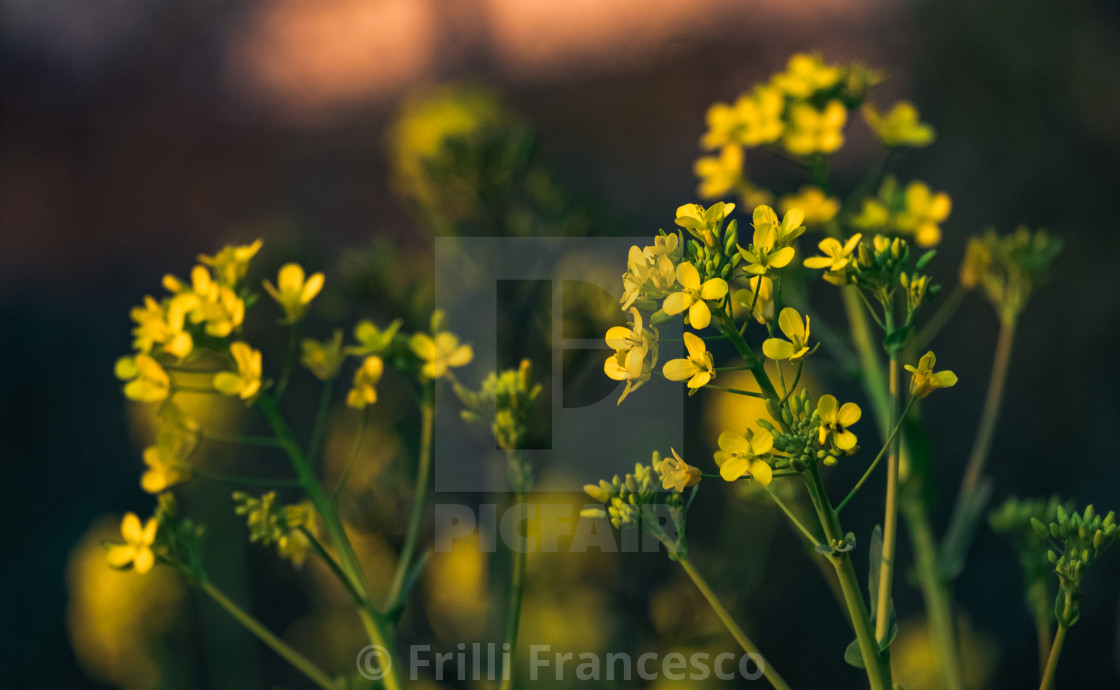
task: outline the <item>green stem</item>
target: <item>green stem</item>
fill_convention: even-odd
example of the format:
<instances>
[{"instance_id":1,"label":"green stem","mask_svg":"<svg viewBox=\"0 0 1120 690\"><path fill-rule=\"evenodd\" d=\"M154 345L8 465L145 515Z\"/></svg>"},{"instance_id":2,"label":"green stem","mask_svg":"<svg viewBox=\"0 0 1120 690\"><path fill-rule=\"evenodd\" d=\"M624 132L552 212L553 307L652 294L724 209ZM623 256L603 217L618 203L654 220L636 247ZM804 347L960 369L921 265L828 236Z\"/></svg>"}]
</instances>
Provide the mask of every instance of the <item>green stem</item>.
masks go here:
<instances>
[{"instance_id":1,"label":"green stem","mask_svg":"<svg viewBox=\"0 0 1120 690\"><path fill-rule=\"evenodd\" d=\"M503 670L500 690L508 690L513 687L516 677L517 657L517 644L522 604L527 556L525 548L513 549L512 558L510 589L508 593L507 614L504 638L509 650L509 667ZM528 496L522 488L515 493L515 505L518 510L523 510ZM515 524L520 524L524 516L520 516Z\"/></svg>"},{"instance_id":2,"label":"green stem","mask_svg":"<svg viewBox=\"0 0 1120 690\"><path fill-rule=\"evenodd\" d=\"M365 428L368 424L370 408L368 406L362 410L362 417L347 455L344 467L337 484L332 494L331 502L337 504L346 486L360 451Z\"/></svg>"},{"instance_id":3,"label":"green stem","mask_svg":"<svg viewBox=\"0 0 1120 690\"><path fill-rule=\"evenodd\" d=\"M333 679L309 660L278 637L226 596L205 578L198 587L209 596L229 614L264 643L319 687L325 690L337 690L338 686Z\"/></svg>"},{"instance_id":4,"label":"green stem","mask_svg":"<svg viewBox=\"0 0 1120 690\"><path fill-rule=\"evenodd\" d=\"M269 447L280 448L281 444L276 438L268 436L257 436L237 434L232 434L209 430L200 433L200 440L222 443L226 443L250 446Z\"/></svg>"},{"instance_id":5,"label":"green stem","mask_svg":"<svg viewBox=\"0 0 1120 690\"><path fill-rule=\"evenodd\" d=\"M281 374L275 392L275 397L279 400L283 395L286 388L297 357L298 347L298 322L291 325L289 332L289 339L287 353Z\"/></svg>"},{"instance_id":6,"label":"green stem","mask_svg":"<svg viewBox=\"0 0 1120 690\"><path fill-rule=\"evenodd\" d=\"M857 287L848 287L841 290L844 305L850 325L852 342L856 349L864 379L864 387L868 392L884 437L889 431L889 398L884 394L887 389L887 381L879 359L879 349L873 341Z\"/></svg>"},{"instance_id":7,"label":"green stem","mask_svg":"<svg viewBox=\"0 0 1120 690\"><path fill-rule=\"evenodd\" d=\"M283 488L291 488L303 486L299 480L291 479L272 479L217 472L205 471L194 468L193 474L209 480L238 485Z\"/></svg>"},{"instance_id":8,"label":"green stem","mask_svg":"<svg viewBox=\"0 0 1120 690\"><path fill-rule=\"evenodd\" d=\"M1050 610L1049 599L1045 579L1037 579L1030 587L1028 594L1033 606L1032 615L1035 623L1038 648L1038 659L1040 678L1044 675L1049 651L1052 643L1049 626L1050 622Z\"/></svg>"},{"instance_id":9,"label":"green stem","mask_svg":"<svg viewBox=\"0 0 1120 690\"><path fill-rule=\"evenodd\" d=\"M851 560L847 552L831 554L828 558L835 570L854 631L867 676L872 690L892 690L890 663L879 653L879 647ZM837 516L826 496L816 466L812 464L803 476L814 508L830 543L840 538L843 533Z\"/></svg>"},{"instance_id":10,"label":"green stem","mask_svg":"<svg viewBox=\"0 0 1120 690\"><path fill-rule=\"evenodd\" d=\"M389 655L395 651L389 623L380 612L373 608L362 569L334 505L326 495L314 473L311 465L279 410L277 400L268 394L258 397L258 404L290 459L306 494L323 520L332 544L339 556L338 565L349 581L350 587L365 605L358 605L357 612L372 643L381 646ZM382 682L386 690L399 690L403 683L399 664L393 664L388 668Z\"/></svg>"},{"instance_id":11,"label":"green stem","mask_svg":"<svg viewBox=\"0 0 1120 690\"><path fill-rule=\"evenodd\" d=\"M1057 632L1049 655L1040 686L1040 690L1050 690L1053 688L1058 660L1060 656L1068 628L1059 622Z\"/></svg>"},{"instance_id":12,"label":"green stem","mask_svg":"<svg viewBox=\"0 0 1120 690\"><path fill-rule=\"evenodd\" d=\"M723 328L721 329L739 353L758 384L763 397L776 403L781 399L769 378L765 370L763 361L757 357L735 327L732 319L725 311L718 312Z\"/></svg>"},{"instance_id":13,"label":"green stem","mask_svg":"<svg viewBox=\"0 0 1120 690\"><path fill-rule=\"evenodd\" d=\"M419 531L423 517L431 462L431 454L434 430L434 384L427 384L422 395L421 406L421 433L417 475L411 513L404 542L387 599L386 609L392 611L403 603L399 600L404 582L414 555Z\"/></svg>"},{"instance_id":14,"label":"green stem","mask_svg":"<svg viewBox=\"0 0 1120 690\"><path fill-rule=\"evenodd\" d=\"M905 519L909 528L915 562L915 572L924 600L929 630L937 656L944 686L948 690L961 690L964 686L962 661L955 626L952 596L948 581L942 576L937 564L937 550L929 520L923 504L912 501L903 502Z\"/></svg>"},{"instance_id":15,"label":"green stem","mask_svg":"<svg viewBox=\"0 0 1120 690\"><path fill-rule=\"evenodd\" d=\"M746 653L754 655L765 676L775 690L789 690L789 686L775 669L772 664L767 661L758 648L749 638L723 605L709 585L687 558L678 561L735 640Z\"/></svg>"},{"instance_id":16,"label":"green stem","mask_svg":"<svg viewBox=\"0 0 1120 690\"><path fill-rule=\"evenodd\" d=\"M320 452L327 425L327 419L335 379L331 378L325 381L321 391L313 428L308 446L307 457L314 464Z\"/></svg>"},{"instance_id":17,"label":"green stem","mask_svg":"<svg viewBox=\"0 0 1120 690\"><path fill-rule=\"evenodd\" d=\"M897 535L899 467L899 458L900 438L894 438L889 442L888 469L884 519L883 540L880 569L875 636L879 642L887 639L889 629L891 597ZM889 368L890 403L890 428L896 428L900 423L900 368L896 352L891 352ZM888 326L891 320L888 312Z\"/></svg>"},{"instance_id":18,"label":"green stem","mask_svg":"<svg viewBox=\"0 0 1120 690\"><path fill-rule=\"evenodd\" d=\"M767 487L764 487L768 494L789 519L800 531L808 541L815 547L819 547L820 543L816 538L784 503L780 498Z\"/></svg>"},{"instance_id":19,"label":"green stem","mask_svg":"<svg viewBox=\"0 0 1120 690\"><path fill-rule=\"evenodd\" d=\"M891 446L891 442L902 426L902 421L905 417L915 402L917 398L912 398L903 412L899 420L895 425L881 450L860 479L845 498L835 507L835 512L839 514L870 476L879 462Z\"/></svg>"},{"instance_id":20,"label":"green stem","mask_svg":"<svg viewBox=\"0 0 1120 690\"><path fill-rule=\"evenodd\" d=\"M765 396L758 392L747 391L739 389L726 387L713 384L706 384L704 388L745 396L759 398L764 398Z\"/></svg>"},{"instance_id":21,"label":"green stem","mask_svg":"<svg viewBox=\"0 0 1120 690\"><path fill-rule=\"evenodd\" d=\"M968 291L958 284L946 298L942 300L938 308L915 337L916 349L920 351L925 348L932 339L939 333L959 307Z\"/></svg>"}]
</instances>

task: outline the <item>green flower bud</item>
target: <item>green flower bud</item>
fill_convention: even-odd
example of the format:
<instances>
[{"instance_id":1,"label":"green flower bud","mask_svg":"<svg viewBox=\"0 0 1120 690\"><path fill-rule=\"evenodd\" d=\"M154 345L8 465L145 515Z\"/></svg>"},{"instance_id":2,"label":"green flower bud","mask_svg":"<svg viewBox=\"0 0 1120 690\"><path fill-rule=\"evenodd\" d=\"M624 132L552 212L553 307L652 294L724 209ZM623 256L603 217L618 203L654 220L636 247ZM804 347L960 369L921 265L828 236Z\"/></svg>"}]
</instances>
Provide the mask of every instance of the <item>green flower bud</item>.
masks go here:
<instances>
[{"instance_id":1,"label":"green flower bud","mask_svg":"<svg viewBox=\"0 0 1120 690\"><path fill-rule=\"evenodd\" d=\"M1041 539L1046 539L1050 537L1049 532L1044 524L1038 519L1033 516L1030 520L1031 527Z\"/></svg>"}]
</instances>

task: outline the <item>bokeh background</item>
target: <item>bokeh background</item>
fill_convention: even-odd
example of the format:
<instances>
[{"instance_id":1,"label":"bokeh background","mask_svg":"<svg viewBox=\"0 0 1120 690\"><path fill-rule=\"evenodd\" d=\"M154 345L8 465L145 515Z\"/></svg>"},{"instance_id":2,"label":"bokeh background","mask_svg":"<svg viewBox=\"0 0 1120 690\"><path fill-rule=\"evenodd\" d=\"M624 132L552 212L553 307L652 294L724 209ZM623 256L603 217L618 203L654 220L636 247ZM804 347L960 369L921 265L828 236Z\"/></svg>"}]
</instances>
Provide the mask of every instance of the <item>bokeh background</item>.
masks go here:
<instances>
[{"instance_id":1,"label":"bokeh background","mask_svg":"<svg viewBox=\"0 0 1120 690\"><path fill-rule=\"evenodd\" d=\"M1116 338L1120 316L1116 198L1120 175L1120 4L1082 0L965 2L638 0L364 0L156 3L137 0L1 0L0 34L0 511L6 527L0 576L0 685L8 687L240 688L301 685L303 681L166 572L139 584L101 567L98 540L113 537L120 513L152 505L138 487L145 419L122 401L111 363L130 348L128 310L169 271L186 274L196 253L263 236L269 267L292 257L329 272L322 321L401 316L415 329L430 301L432 232L442 230L400 192L391 127L421 88L462 80L486 89L528 156L520 216L471 219L473 233L650 235L671 223L676 205L696 200L692 165L708 104L728 100L782 66L792 51L817 50L833 61L862 60L889 73L875 100L912 99L938 131L937 145L905 155L895 170L952 194L954 207L934 270L952 285L966 237L990 225L1006 232L1020 223L1049 228L1067 241L1051 283L1027 309L1020 331L990 467L996 497L1061 495L1120 509ZM827 588L775 511L712 488L691 536L695 560L794 687L858 686L861 678L840 659L849 634ZM663 555L532 557L522 640L552 642L554 649L719 650L730 641ZM312 564L296 572L246 540L223 487L190 487L184 498L211 528L206 541L224 587L330 670L348 671L360 642L342 596ZM956 588L975 675L992 688L1032 687L1036 674L1033 633L1011 547L983 527ZM989 305L974 295L935 342L939 360L961 375L958 389L926 406L939 467L935 524L943 529L981 406L997 325ZM468 545L434 562L404 623L403 640L446 644L487 638L486 604L501 589L504 563L485 559ZM378 449L351 495L350 519L369 563L391 563L403 528L415 419L402 407L377 423ZM1081 621L1070 635L1059 672L1064 687L1115 688L1120 682L1120 554L1110 553L1088 576ZM895 594L903 622L896 663L908 665L907 688L936 687L919 618L920 598L903 573ZM705 458L721 411L696 398L687 410L700 429L685 450ZM838 185L852 184L871 153L870 140L854 136L833 169ZM844 514L856 535L867 534L881 513L871 501ZM342 454L354 418L334 413L327 459ZM751 162L753 176L779 188L791 175L780 163ZM228 455L206 461L265 469L276 459ZM205 407L199 410L234 425L238 408ZM835 486L847 486L859 472L840 468ZM582 504L580 496L541 498Z\"/></svg>"}]
</instances>

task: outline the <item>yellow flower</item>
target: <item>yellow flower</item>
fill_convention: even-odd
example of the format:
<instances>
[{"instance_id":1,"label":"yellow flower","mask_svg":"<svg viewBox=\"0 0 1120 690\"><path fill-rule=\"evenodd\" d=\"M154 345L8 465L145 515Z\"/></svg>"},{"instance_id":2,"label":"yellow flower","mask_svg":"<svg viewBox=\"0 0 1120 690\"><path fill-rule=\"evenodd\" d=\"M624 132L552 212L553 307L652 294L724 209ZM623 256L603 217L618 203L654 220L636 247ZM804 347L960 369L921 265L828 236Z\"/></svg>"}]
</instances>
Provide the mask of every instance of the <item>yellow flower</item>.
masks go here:
<instances>
[{"instance_id":1,"label":"yellow flower","mask_svg":"<svg viewBox=\"0 0 1120 690\"><path fill-rule=\"evenodd\" d=\"M802 210L804 214L804 221L806 225L824 225L833 219L840 210L840 201L833 197L827 197L820 188L810 185L805 185L795 194L786 195L780 198L779 207L783 213L787 213L792 209L797 208Z\"/></svg>"},{"instance_id":2,"label":"yellow flower","mask_svg":"<svg viewBox=\"0 0 1120 690\"><path fill-rule=\"evenodd\" d=\"M276 539L278 555L290 561L298 568L305 562L311 546L310 540L300 527L307 529L313 536L318 534L314 508L310 501L305 499L299 503L288 505L283 508L287 531Z\"/></svg>"},{"instance_id":3,"label":"yellow flower","mask_svg":"<svg viewBox=\"0 0 1120 690\"><path fill-rule=\"evenodd\" d=\"M754 209L752 220L757 233L761 225L770 228L774 231L775 244L780 247L787 247L806 230L803 224L805 214L800 208L792 208L787 211L780 222L772 207L766 205L760 205Z\"/></svg>"},{"instance_id":4,"label":"yellow flower","mask_svg":"<svg viewBox=\"0 0 1120 690\"><path fill-rule=\"evenodd\" d=\"M376 387L383 373L383 361L377 355L372 355L365 358L354 374L352 387L347 396L346 404L353 408L360 409L377 402L377 392Z\"/></svg>"},{"instance_id":5,"label":"yellow flower","mask_svg":"<svg viewBox=\"0 0 1120 690\"><path fill-rule=\"evenodd\" d=\"M155 555L151 547L154 542L158 528L158 523L155 518L151 518L142 526L139 518L135 513L129 512L124 516L121 526L121 532L126 544L111 547L107 554L107 559L110 565L115 568L124 568L131 564L137 573L144 574L151 570L155 563Z\"/></svg>"},{"instance_id":6,"label":"yellow flower","mask_svg":"<svg viewBox=\"0 0 1120 690\"><path fill-rule=\"evenodd\" d=\"M712 278L701 284L699 272L690 262L683 262L677 265L676 278L682 289L671 294L664 300L663 311L669 315L675 315L687 310L690 325L695 329L700 330L710 325L711 312L705 300L719 300L728 294L728 284L721 278Z\"/></svg>"},{"instance_id":7,"label":"yellow flower","mask_svg":"<svg viewBox=\"0 0 1120 690\"><path fill-rule=\"evenodd\" d=\"M746 309L753 309L752 315L760 324L765 324L774 317L773 280L764 276L756 276L749 279L747 288L736 291L733 296L733 301L736 306Z\"/></svg>"},{"instance_id":8,"label":"yellow flower","mask_svg":"<svg viewBox=\"0 0 1120 690\"><path fill-rule=\"evenodd\" d=\"M901 231L913 233L917 246L925 248L935 246L941 241L941 231L939 224L949 216L951 209L951 200L948 194L941 192L932 194L928 186L922 182L914 181L907 185L905 192L906 209L894 220Z\"/></svg>"},{"instance_id":9,"label":"yellow flower","mask_svg":"<svg viewBox=\"0 0 1120 690\"><path fill-rule=\"evenodd\" d=\"M284 309L287 324L294 323L302 318L310 302L322 289L324 282L324 277L322 273L315 273L309 277L305 277L305 270L297 263L288 263L281 267L278 275L277 288L268 279L263 282L265 288L276 302Z\"/></svg>"},{"instance_id":10,"label":"yellow flower","mask_svg":"<svg viewBox=\"0 0 1120 690\"><path fill-rule=\"evenodd\" d=\"M836 66L825 65L821 57L816 54L799 53L791 56L788 62L786 71L773 75L772 82L774 86L790 96L797 98L807 98L819 91L834 86L841 78L841 71Z\"/></svg>"},{"instance_id":11,"label":"yellow flower","mask_svg":"<svg viewBox=\"0 0 1120 690\"><path fill-rule=\"evenodd\" d=\"M768 207L762 206L755 210L755 220L761 218L763 222L756 222L751 245L746 249L739 247L739 252L747 262L743 269L747 273L753 275L764 275L772 268L782 268L789 264L795 256L795 249L790 246L780 247L778 240L778 233L781 228L774 222L770 222L769 217L774 212ZM760 213L759 209L769 209L770 214ZM787 219L794 220L794 216L787 214Z\"/></svg>"},{"instance_id":12,"label":"yellow flower","mask_svg":"<svg viewBox=\"0 0 1120 690\"><path fill-rule=\"evenodd\" d=\"M697 159L694 165L694 173L700 180L697 190L697 195L703 199L709 199L722 197L726 195L736 187L742 176L744 158L742 148L734 143L723 146L718 156L705 156Z\"/></svg>"},{"instance_id":13,"label":"yellow flower","mask_svg":"<svg viewBox=\"0 0 1120 690\"><path fill-rule=\"evenodd\" d=\"M190 333L184 330L187 315L199 306L198 298L192 293L184 293L175 296L161 304L149 296L145 297L143 306L134 307L130 312L130 317L137 325L132 332L135 337L133 344L138 351L146 354L150 353L155 344L162 345L164 351L182 360L193 351L193 339Z\"/></svg>"},{"instance_id":14,"label":"yellow flower","mask_svg":"<svg viewBox=\"0 0 1120 690\"><path fill-rule=\"evenodd\" d=\"M650 274L650 265L648 259L641 249L635 245L630 247L628 258L628 270L623 276L623 283L624 291L620 301L621 308L625 310L629 308L642 296L642 292Z\"/></svg>"},{"instance_id":15,"label":"yellow flower","mask_svg":"<svg viewBox=\"0 0 1120 690\"><path fill-rule=\"evenodd\" d=\"M117 377L122 380L129 380L124 389L124 393L127 398L142 402L159 402L169 397L171 384L170 377L158 362L150 356L143 354L139 354L134 357L123 357L118 360L115 367Z\"/></svg>"},{"instance_id":16,"label":"yellow flower","mask_svg":"<svg viewBox=\"0 0 1120 690\"><path fill-rule=\"evenodd\" d=\"M702 473L698 468L691 466L684 462L676 451L671 448L672 458L666 457L660 464L657 469L662 479L663 488L680 492L689 487L696 485L701 481Z\"/></svg>"},{"instance_id":17,"label":"yellow flower","mask_svg":"<svg viewBox=\"0 0 1120 690\"><path fill-rule=\"evenodd\" d=\"M301 340L301 364L308 368L315 377L324 381L334 378L337 374L346 356L342 346L343 334L341 330L335 330L332 339L328 341L318 341L310 338Z\"/></svg>"},{"instance_id":18,"label":"yellow flower","mask_svg":"<svg viewBox=\"0 0 1120 690\"><path fill-rule=\"evenodd\" d=\"M751 95L743 95L735 103L735 113L739 127L739 141L749 149L776 141L781 137L784 127L781 117L785 106L785 99L781 91L772 87L757 85Z\"/></svg>"},{"instance_id":19,"label":"yellow flower","mask_svg":"<svg viewBox=\"0 0 1120 690\"><path fill-rule=\"evenodd\" d=\"M790 125L783 138L783 146L794 155L809 155L815 153L830 154L839 149L844 143L843 129L847 120L847 110L839 100L831 100L822 111L808 104L794 104L790 110Z\"/></svg>"},{"instance_id":20,"label":"yellow flower","mask_svg":"<svg viewBox=\"0 0 1120 690\"><path fill-rule=\"evenodd\" d=\"M447 331L437 333L434 339L424 333L417 333L412 336L411 347L414 353L425 362L421 368L421 375L430 379L437 379L443 377L450 367L460 367L469 363L473 358L473 350L470 345L460 344L459 337Z\"/></svg>"},{"instance_id":21,"label":"yellow flower","mask_svg":"<svg viewBox=\"0 0 1120 690\"><path fill-rule=\"evenodd\" d=\"M933 352L929 351L920 358L918 366L905 365L905 369L912 373L910 385L910 392L916 398L920 399L926 397L936 389L953 387L958 381L957 375L951 371L932 372L936 359Z\"/></svg>"},{"instance_id":22,"label":"yellow flower","mask_svg":"<svg viewBox=\"0 0 1120 690\"><path fill-rule=\"evenodd\" d=\"M698 204L684 204L677 208L675 222L679 226L686 229L689 233L701 240L710 247L716 245L716 234L724 221L736 207L733 203L718 202L706 209Z\"/></svg>"},{"instance_id":23,"label":"yellow flower","mask_svg":"<svg viewBox=\"0 0 1120 690\"><path fill-rule=\"evenodd\" d=\"M192 469L187 459L197 443L197 437L193 434L187 433L171 428L166 428L157 435L156 444L145 448L142 459L148 468L141 478L141 487L150 494L157 494L172 486L189 480L192 475Z\"/></svg>"},{"instance_id":24,"label":"yellow flower","mask_svg":"<svg viewBox=\"0 0 1120 690\"><path fill-rule=\"evenodd\" d=\"M925 147L934 141L935 134L932 126L920 122L917 108L909 101L899 101L883 116L872 104L866 104L862 109L862 114L869 127L887 147L907 146L914 147Z\"/></svg>"},{"instance_id":25,"label":"yellow flower","mask_svg":"<svg viewBox=\"0 0 1120 690\"><path fill-rule=\"evenodd\" d=\"M634 308L630 308L634 318L630 329L623 327L613 327L606 333L606 344L616 351L604 363L604 373L613 380L628 382L619 400L618 405L630 393L650 378L653 365L657 358L657 349L656 332L645 329L641 314ZM647 363L646 356L652 352L652 358Z\"/></svg>"},{"instance_id":26,"label":"yellow flower","mask_svg":"<svg viewBox=\"0 0 1120 690\"><path fill-rule=\"evenodd\" d=\"M260 238L248 245L226 245L223 249L213 256L199 255L198 260L202 263L213 268L219 280L225 285L231 287L235 286L246 274L250 260L256 255L263 243Z\"/></svg>"},{"instance_id":27,"label":"yellow flower","mask_svg":"<svg viewBox=\"0 0 1120 690\"><path fill-rule=\"evenodd\" d=\"M879 200L866 197L863 201L860 213L851 221L853 226L867 230L880 229L887 225L890 221L890 213L886 206Z\"/></svg>"},{"instance_id":28,"label":"yellow flower","mask_svg":"<svg viewBox=\"0 0 1120 690\"><path fill-rule=\"evenodd\" d=\"M688 379L688 388L695 389L702 387L715 377L714 362L712 354L706 350L706 345L701 338L689 332L684 332L684 343L688 352L688 358L675 359L667 361L663 368L663 374L666 379L673 381L682 381Z\"/></svg>"},{"instance_id":29,"label":"yellow flower","mask_svg":"<svg viewBox=\"0 0 1120 690\"><path fill-rule=\"evenodd\" d=\"M824 268L833 273L838 273L844 270L853 260L852 254L860 242L862 235L857 233L844 242L843 246L838 240L830 237L823 240L818 244L819 250L826 255L806 258L803 263L806 268Z\"/></svg>"},{"instance_id":30,"label":"yellow flower","mask_svg":"<svg viewBox=\"0 0 1120 690\"><path fill-rule=\"evenodd\" d=\"M810 321L808 315L802 324L801 315L793 308L786 307L779 314L778 323L781 330L789 340L784 340L777 338L769 338L762 344L762 349L765 356L773 360L790 360L794 365L810 352L808 341L810 330Z\"/></svg>"},{"instance_id":31,"label":"yellow flower","mask_svg":"<svg viewBox=\"0 0 1120 690\"><path fill-rule=\"evenodd\" d=\"M372 321L366 320L361 321L354 327L354 338L358 341L358 345L346 348L346 354L365 356L372 354L381 355L391 344L402 323L401 319L392 321L385 330L379 330Z\"/></svg>"},{"instance_id":32,"label":"yellow flower","mask_svg":"<svg viewBox=\"0 0 1120 690\"><path fill-rule=\"evenodd\" d=\"M706 118L708 130L701 139L700 143L703 149L710 150L737 143L737 131L740 125L735 108L725 103L715 103L707 109Z\"/></svg>"},{"instance_id":33,"label":"yellow flower","mask_svg":"<svg viewBox=\"0 0 1120 690\"><path fill-rule=\"evenodd\" d=\"M215 337L226 337L243 322L245 309L244 302L231 287L221 284L213 279L210 272L205 266L197 265L192 269L190 286L185 285L179 278L169 274L164 277L163 284L171 292L180 295L193 293L199 302L190 313L191 323L205 322L205 329L208 334Z\"/></svg>"},{"instance_id":34,"label":"yellow flower","mask_svg":"<svg viewBox=\"0 0 1120 690\"><path fill-rule=\"evenodd\" d=\"M772 478L772 469L766 461L773 447L773 437L770 432L763 429L753 429L747 431L745 435L729 431L722 432L717 440L721 450L714 454L715 461L720 468L721 477L727 481L735 481L744 476L755 479L765 486L770 485Z\"/></svg>"},{"instance_id":35,"label":"yellow flower","mask_svg":"<svg viewBox=\"0 0 1120 690\"><path fill-rule=\"evenodd\" d=\"M857 441L856 435L847 429L861 418L861 409L855 403L849 402L840 407L836 398L830 394L826 394L819 399L817 406L817 413L820 421L819 434L819 442L822 446L829 440L836 449L846 452L850 452L855 448Z\"/></svg>"},{"instance_id":36,"label":"yellow flower","mask_svg":"<svg viewBox=\"0 0 1120 690\"><path fill-rule=\"evenodd\" d=\"M230 345L230 353L234 359L238 372L218 372L213 379L213 385L215 389L226 395L238 395L243 399L249 399L258 393L261 387L262 365L262 360L260 351L252 349L246 342L236 341Z\"/></svg>"}]
</instances>

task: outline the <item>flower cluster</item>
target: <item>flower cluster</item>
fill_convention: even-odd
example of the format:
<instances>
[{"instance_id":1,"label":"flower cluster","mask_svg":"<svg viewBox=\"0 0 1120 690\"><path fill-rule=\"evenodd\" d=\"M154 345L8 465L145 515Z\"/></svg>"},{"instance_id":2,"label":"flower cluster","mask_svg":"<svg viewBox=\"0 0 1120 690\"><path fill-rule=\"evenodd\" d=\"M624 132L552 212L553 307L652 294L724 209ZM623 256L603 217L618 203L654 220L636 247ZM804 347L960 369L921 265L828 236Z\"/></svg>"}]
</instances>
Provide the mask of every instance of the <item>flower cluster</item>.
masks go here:
<instances>
[{"instance_id":1,"label":"flower cluster","mask_svg":"<svg viewBox=\"0 0 1120 690\"><path fill-rule=\"evenodd\" d=\"M267 546L275 544L279 555L299 567L306 560L312 539L317 534L316 514L310 502L306 500L293 504L283 505L278 502L275 492L268 492L257 498L242 492L235 492L232 497L237 504L235 513L246 517L251 541Z\"/></svg>"},{"instance_id":2,"label":"flower cluster","mask_svg":"<svg viewBox=\"0 0 1120 690\"><path fill-rule=\"evenodd\" d=\"M939 244L942 236L941 225L949 216L952 206L950 196L944 192L932 192L928 185L920 181L912 181L901 190L893 177L886 177L877 196L863 199L861 210L851 221L853 226L864 231L912 238L916 245L923 248L933 247Z\"/></svg>"},{"instance_id":3,"label":"flower cluster","mask_svg":"<svg viewBox=\"0 0 1120 690\"><path fill-rule=\"evenodd\" d=\"M1047 280L1049 268L1062 249L1062 239L1050 235L1044 230L1033 231L1021 226L1015 232L1002 236L990 229L980 236L970 238L960 270L960 280L963 287L970 289L980 286L1004 322L1014 321L1025 306L1034 290Z\"/></svg>"},{"instance_id":4,"label":"flower cluster","mask_svg":"<svg viewBox=\"0 0 1120 690\"><path fill-rule=\"evenodd\" d=\"M1076 622L1079 615L1078 601L1083 573L1120 537L1120 529L1117 525L1115 513L1111 511L1102 517L1095 512L1092 505L1087 506L1082 513L1067 510L1059 504L1055 509L1055 519L1047 524L1036 517L1031 517L1031 525L1038 537L1051 544L1047 557L1059 578L1060 590L1055 606L1055 610L1059 623L1065 627L1070 627Z\"/></svg>"}]
</instances>

